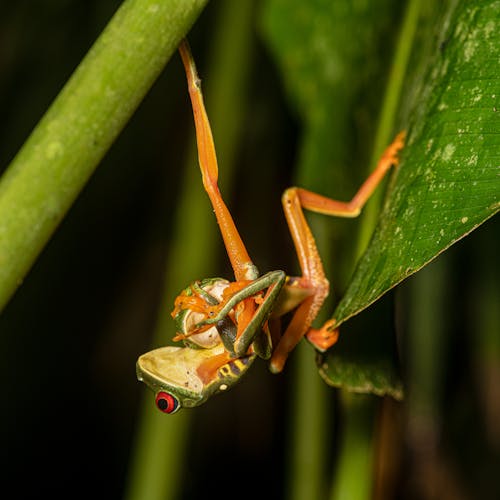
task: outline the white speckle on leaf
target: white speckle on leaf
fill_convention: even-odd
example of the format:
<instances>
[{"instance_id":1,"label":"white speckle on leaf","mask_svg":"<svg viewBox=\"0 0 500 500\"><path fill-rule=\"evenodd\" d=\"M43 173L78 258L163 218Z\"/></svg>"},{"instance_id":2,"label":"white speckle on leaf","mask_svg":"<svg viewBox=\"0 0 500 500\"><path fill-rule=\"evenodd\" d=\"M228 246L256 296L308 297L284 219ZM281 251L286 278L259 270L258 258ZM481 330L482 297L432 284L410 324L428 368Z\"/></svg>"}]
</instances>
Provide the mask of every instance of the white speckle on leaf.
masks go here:
<instances>
[{"instance_id":1,"label":"white speckle on leaf","mask_svg":"<svg viewBox=\"0 0 500 500\"><path fill-rule=\"evenodd\" d=\"M450 143L445 146L441 157L443 161L450 161L450 160L454 153L456 148L453 144Z\"/></svg>"},{"instance_id":2,"label":"white speckle on leaf","mask_svg":"<svg viewBox=\"0 0 500 500\"><path fill-rule=\"evenodd\" d=\"M433 162L440 158L442 154L442 149L440 148L438 148L434 153L431 159ZM426 172L426 173L432 170L430 169L429 168Z\"/></svg>"},{"instance_id":3,"label":"white speckle on leaf","mask_svg":"<svg viewBox=\"0 0 500 500\"><path fill-rule=\"evenodd\" d=\"M483 95L482 96L481 89L477 86L471 90L472 97L472 101L475 102L477 102L482 99Z\"/></svg>"},{"instance_id":4,"label":"white speckle on leaf","mask_svg":"<svg viewBox=\"0 0 500 500\"><path fill-rule=\"evenodd\" d=\"M477 164L478 159L478 155L476 154L472 154L469 159L467 163L469 166L473 166Z\"/></svg>"},{"instance_id":5,"label":"white speckle on leaf","mask_svg":"<svg viewBox=\"0 0 500 500\"><path fill-rule=\"evenodd\" d=\"M468 221L468 217L462 217L461 219L461 223L464 224Z\"/></svg>"},{"instance_id":6,"label":"white speckle on leaf","mask_svg":"<svg viewBox=\"0 0 500 500\"><path fill-rule=\"evenodd\" d=\"M485 26L484 28L484 32L485 38L489 38L491 34L492 34L496 31L495 22L494 20L490 20Z\"/></svg>"},{"instance_id":7,"label":"white speckle on leaf","mask_svg":"<svg viewBox=\"0 0 500 500\"><path fill-rule=\"evenodd\" d=\"M472 58L473 57L477 47L477 42L474 40L467 40L464 44L464 58L465 62L469 62Z\"/></svg>"}]
</instances>

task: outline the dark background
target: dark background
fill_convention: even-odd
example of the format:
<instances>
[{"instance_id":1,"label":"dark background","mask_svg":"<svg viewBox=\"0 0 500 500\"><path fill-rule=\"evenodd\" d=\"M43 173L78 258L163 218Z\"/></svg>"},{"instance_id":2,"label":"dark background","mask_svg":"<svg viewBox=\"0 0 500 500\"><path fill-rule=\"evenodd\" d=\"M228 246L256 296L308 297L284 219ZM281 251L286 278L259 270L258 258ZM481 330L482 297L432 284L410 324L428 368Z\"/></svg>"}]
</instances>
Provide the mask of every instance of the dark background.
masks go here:
<instances>
[{"instance_id":1,"label":"dark background","mask_svg":"<svg viewBox=\"0 0 500 500\"><path fill-rule=\"evenodd\" d=\"M67 498L121 498L126 483L132 444L145 388L135 380L135 360L150 344L159 309L169 314L171 305L160 302L180 179L193 123L179 57L174 57L97 170L14 297L0 317L0 443L2 488L11 493L5 498L38 498L44 494ZM452 249L445 255L448 289L447 316L453 320L453 332L443 343L443 387L438 407L440 436L411 434L411 417L401 405L398 409L397 445L401 452L394 481L398 498L434 498L421 484L441 484L449 498L496 498L500 446L498 389L500 376L497 346L493 346L490 357L481 353L463 325L474 323L478 301L490 300L484 293L484 276L498 284L498 221L494 219ZM184 499L215 495L250 498L256 495L282 497L288 425L287 410L295 394L288 374L273 378L261 362L237 389L198 409L189 432L190 451L184 471ZM119 5L120 1L22 1L1 4L0 32L0 170L9 164L16 152ZM294 265L279 200L282 190L292 182L298 135L296 116L287 109L278 73L259 37L255 36L255 68L249 86L252 115L246 118L247 139L239 152L240 163L230 204L261 268L271 269ZM210 2L190 36L202 75L206 44L217 13L217 2ZM395 308L404 331L412 296L411 282L400 289ZM219 266L213 274L229 274L222 247ZM331 461L335 460L338 443L333 439ZM332 431L341 426L342 416L332 424ZM331 390L330 401L334 404L338 394ZM267 156L268 163L259 162L259 156Z\"/></svg>"}]
</instances>

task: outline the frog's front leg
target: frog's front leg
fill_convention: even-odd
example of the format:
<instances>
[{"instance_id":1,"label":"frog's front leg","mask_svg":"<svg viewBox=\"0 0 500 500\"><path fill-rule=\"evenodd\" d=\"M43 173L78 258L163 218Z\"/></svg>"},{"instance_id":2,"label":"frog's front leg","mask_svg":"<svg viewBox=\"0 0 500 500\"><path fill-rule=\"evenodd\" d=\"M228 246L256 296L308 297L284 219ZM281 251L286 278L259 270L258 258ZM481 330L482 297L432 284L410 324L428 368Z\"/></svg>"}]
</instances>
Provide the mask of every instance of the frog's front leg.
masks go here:
<instances>
[{"instance_id":1,"label":"frog's front leg","mask_svg":"<svg viewBox=\"0 0 500 500\"><path fill-rule=\"evenodd\" d=\"M234 357L240 357L246 354L250 346L261 332L264 324L271 313L287 277L283 271L277 270L268 273L252 281L247 285L233 294L224 302L214 307L215 314L196 325L197 329L210 324L216 324L224 344ZM258 304L256 310L249 319L236 318L237 331L234 341L230 338L235 334L230 324L230 312L247 299L255 300ZM254 343L258 356L265 358L269 357L271 349L270 336L266 336L267 340L262 347L259 343ZM262 291L266 291L263 297L259 297ZM232 348L228 349L229 344L232 344Z\"/></svg>"}]
</instances>

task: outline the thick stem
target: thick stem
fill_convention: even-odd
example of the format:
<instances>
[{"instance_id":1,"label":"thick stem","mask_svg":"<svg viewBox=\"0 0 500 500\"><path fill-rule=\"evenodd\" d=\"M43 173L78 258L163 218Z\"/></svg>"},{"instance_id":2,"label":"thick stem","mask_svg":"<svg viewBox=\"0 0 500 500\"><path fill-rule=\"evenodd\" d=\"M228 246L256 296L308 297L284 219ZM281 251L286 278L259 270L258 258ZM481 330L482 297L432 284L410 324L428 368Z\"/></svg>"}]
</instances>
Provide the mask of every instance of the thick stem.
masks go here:
<instances>
[{"instance_id":1,"label":"thick stem","mask_svg":"<svg viewBox=\"0 0 500 500\"><path fill-rule=\"evenodd\" d=\"M0 310L7 303L98 164L141 101L208 0L127 0L121 6L34 130L2 177L0 184Z\"/></svg>"}]
</instances>

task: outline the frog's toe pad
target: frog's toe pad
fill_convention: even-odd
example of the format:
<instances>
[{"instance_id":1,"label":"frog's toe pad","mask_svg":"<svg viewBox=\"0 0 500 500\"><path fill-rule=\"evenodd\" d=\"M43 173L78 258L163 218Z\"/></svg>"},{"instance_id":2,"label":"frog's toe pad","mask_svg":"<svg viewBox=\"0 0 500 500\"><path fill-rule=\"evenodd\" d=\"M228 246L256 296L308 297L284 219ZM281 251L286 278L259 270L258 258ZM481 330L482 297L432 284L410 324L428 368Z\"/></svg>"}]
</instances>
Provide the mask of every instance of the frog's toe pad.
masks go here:
<instances>
[{"instance_id":1,"label":"frog's toe pad","mask_svg":"<svg viewBox=\"0 0 500 500\"><path fill-rule=\"evenodd\" d=\"M334 327L336 322L335 319L331 319L324 324L321 328L317 329L311 328L308 332L306 336L308 341L312 343L315 348L320 351L323 352L330 348L337 342L339 334L339 329Z\"/></svg>"}]
</instances>

